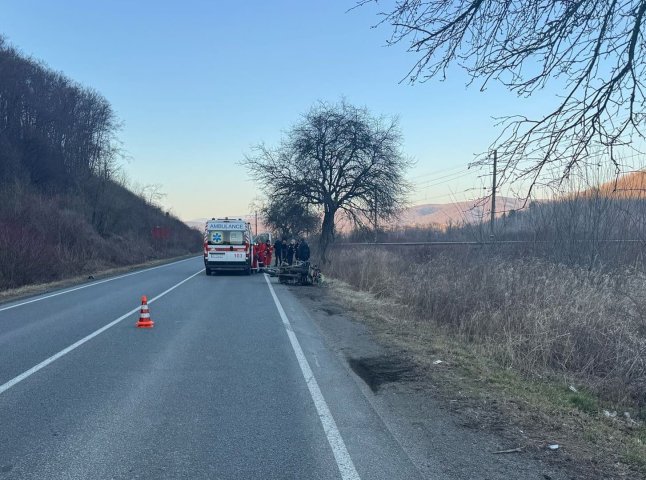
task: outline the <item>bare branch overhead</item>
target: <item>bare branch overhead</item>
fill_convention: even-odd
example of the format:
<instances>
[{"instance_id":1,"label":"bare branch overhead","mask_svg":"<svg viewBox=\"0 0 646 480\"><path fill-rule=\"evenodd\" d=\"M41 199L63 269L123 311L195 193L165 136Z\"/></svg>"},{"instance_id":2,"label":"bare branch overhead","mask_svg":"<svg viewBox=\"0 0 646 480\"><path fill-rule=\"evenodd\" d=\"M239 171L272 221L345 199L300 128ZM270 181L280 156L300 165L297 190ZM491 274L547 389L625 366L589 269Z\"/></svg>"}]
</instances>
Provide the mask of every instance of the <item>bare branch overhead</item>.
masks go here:
<instances>
[{"instance_id":1,"label":"bare branch overhead","mask_svg":"<svg viewBox=\"0 0 646 480\"><path fill-rule=\"evenodd\" d=\"M464 68L483 91L491 80L499 82L521 97L531 95L548 85L563 92L541 118L531 118L521 115L501 119L502 133L491 146L497 148L503 169L501 181L526 177L534 181L550 169L557 168L561 178L567 177L575 165L585 163L592 152L605 151L617 170L622 168L615 155L618 147L634 146L634 141L643 139L645 107L644 83L646 55L643 31L646 0L402 0L394 2L376 2L385 7L380 24L390 24L392 28L389 44L405 43L417 59L405 78L412 82L423 82L435 77L446 78L448 67L455 65ZM487 163L482 157L478 163Z\"/></svg>"}]
</instances>

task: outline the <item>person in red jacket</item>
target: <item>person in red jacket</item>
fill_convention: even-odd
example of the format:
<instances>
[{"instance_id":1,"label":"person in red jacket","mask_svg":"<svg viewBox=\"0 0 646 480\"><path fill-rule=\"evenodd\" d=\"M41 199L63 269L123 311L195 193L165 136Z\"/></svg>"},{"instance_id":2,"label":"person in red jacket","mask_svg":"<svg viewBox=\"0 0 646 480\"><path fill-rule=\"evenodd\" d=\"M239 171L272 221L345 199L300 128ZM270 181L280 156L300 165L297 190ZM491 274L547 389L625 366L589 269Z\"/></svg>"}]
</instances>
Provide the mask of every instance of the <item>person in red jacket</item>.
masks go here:
<instances>
[{"instance_id":1,"label":"person in red jacket","mask_svg":"<svg viewBox=\"0 0 646 480\"><path fill-rule=\"evenodd\" d=\"M257 245L258 257L258 267L262 268L266 265L265 261L266 251L266 245L265 243L261 243Z\"/></svg>"},{"instance_id":2,"label":"person in red jacket","mask_svg":"<svg viewBox=\"0 0 646 480\"><path fill-rule=\"evenodd\" d=\"M269 239L267 239L265 243L264 256L264 264L267 268L271 266L272 256L272 248L271 243Z\"/></svg>"}]
</instances>

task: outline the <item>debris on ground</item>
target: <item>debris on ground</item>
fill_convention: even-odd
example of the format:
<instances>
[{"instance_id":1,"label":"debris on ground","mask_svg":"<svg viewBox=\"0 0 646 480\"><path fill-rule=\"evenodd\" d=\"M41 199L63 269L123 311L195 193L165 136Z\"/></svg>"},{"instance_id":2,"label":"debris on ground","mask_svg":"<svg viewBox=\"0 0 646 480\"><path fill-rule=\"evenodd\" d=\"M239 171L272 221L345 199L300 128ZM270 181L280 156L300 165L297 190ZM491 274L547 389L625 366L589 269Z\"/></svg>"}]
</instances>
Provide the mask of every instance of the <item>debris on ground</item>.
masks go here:
<instances>
[{"instance_id":1,"label":"debris on ground","mask_svg":"<svg viewBox=\"0 0 646 480\"><path fill-rule=\"evenodd\" d=\"M273 277L277 276L280 283L294 285L315 285L320 283L322 278L320 268L316 265L306 262L298 261L291 265L284 263L278 267L268 267L263 270Z\"/></svg>"},{"instance_id":2,"label":"debris on ground","mask_svg":"<svg viewBox=\"0 0 646 480\"><path fill-rule=\"evenodd\" d=\"M503 450L492 452L494 454L503 454L514 453L518 453L522 452L522 449L519 447L515 448L506 450Z\"/></svg>"}]
</instances>

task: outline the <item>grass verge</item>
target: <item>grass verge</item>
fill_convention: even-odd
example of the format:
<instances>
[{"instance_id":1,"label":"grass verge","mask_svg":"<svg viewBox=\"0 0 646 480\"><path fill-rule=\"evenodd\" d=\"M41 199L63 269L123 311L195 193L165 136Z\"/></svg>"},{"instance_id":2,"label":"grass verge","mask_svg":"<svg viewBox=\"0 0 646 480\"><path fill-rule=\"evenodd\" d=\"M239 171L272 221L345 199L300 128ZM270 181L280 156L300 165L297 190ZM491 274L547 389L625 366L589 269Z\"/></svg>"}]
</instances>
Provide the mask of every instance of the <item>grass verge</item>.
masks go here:
<instances>
[{"instance_id":1,"label":"grass verge","mask_svg":"<svg viewBox=\"0 0 646 480\"><path fill-rule=\"evenodd\" d=\"M575 472L577 478L642 478L646 473L646 428L641 420L637 419L634 407L609 401L577 380L576 375L544 370L531 374L500 362L500 358L486 343L470 342L452 333L450 328L431 322L417 314L413 305L400 302L387 295L359 290L340 280L330 279L326 283L330 293L340 304L354 313L354 317L367 324L382 343L400 349L413 359L435 394L469 427L491 431L506 438L511 447L520 447L542 460L558 463ZM547 445L559 444L558 451L548 450Z\"/></svg>"}]
</instances>

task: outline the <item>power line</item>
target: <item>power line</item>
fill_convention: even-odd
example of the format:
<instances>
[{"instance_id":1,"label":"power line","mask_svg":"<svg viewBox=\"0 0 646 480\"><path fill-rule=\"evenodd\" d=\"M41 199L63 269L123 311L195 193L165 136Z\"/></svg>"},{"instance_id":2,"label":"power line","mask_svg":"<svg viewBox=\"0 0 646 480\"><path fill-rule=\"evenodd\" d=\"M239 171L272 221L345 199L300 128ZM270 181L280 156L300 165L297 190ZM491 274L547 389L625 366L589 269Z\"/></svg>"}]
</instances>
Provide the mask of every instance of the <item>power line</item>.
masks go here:
<instances>
[{"instance_id":1,"label":"power line","mask_svg":"<svg viewBox=\"0 0 646 480\"><path fill-rule=\"evenodd\" d=\"M463 172L455 174L444 176L446 177L439 177L435 179L422 182L415 184L416 187L420 187L424 189L443 184L469 176L471 176L474 172L471 171L467 172Z\"/></svg>"},{"instance_id":2,"label":"power line","mask_svg":"<svg viewBox=\"0 0 646 480\"><path fill-rule=\"evenodd\" d=\"M415 183L422 184L429 183L433 183L440 180L459 175L464 175L471 172L472 171L464 170L460 170L462 171L458 171L443 175L438 177L425 180L422 180Z\"/></svg>"},{"instance_id":3,"label":"power line","mask_svg":"<svg viewBox=\"0 0 646 480\"><path fill-rule=\"evenodd\" d=\"M422 197L418 197L410 201L414 203L417 202L433 200L439 199L441 198L452 197L472 191L476 190L480 190L480 188L472 187L459 192L453 192L442 195L436 195L429 197L428 196ZM471 199L466 199L463 201L471 201Z\"/></svg>"},{"instance_id":4,"label":"power line","mask_svg":"<svg viewBox=\"0 0 646 480\"><path fill-rule=\"evenodd\" d=\"M459 166L455 167L447 168L419 175L416 175L416 178L422 178L432 176L434 176L441 173L458 170L462 170L466 167L462 166Z\"/></svg>"},{"instance_id":5,"label":"power line","mask_svg":"<svg viewBox=\"0 0 646 480\"><path fill-rule=\"evenodd\" d=\"M433 195L429 196L427 195L421 196L417 196L417 198L433 199L434 198L441 198L454 195L458 195L472 191L477 190L482 190L482 188L478 187L471 187L460 191L455 191L440 195Z\"/></svg>"},{"instance_id":6,"label":"power line","mask_svg":"<svg viewBox=\"0 0 646 480\"><path fill-rule=\"evenodd\" d=\"M453 167L417 176L418 178L431 176L446 172L451 172L444 175L419 182L413 183L414 188L419 193L434 187L467 177L475 171L471 170L466 170L459 171L465 167ZM455 193L457 194L450 193L442 195L435 195L430 197L426 196L423 197L419 196L411 201L414 203L445 198L472 190L479 190L479 188L473 188L460 192ZM640 157L646 158L645 154L637 152L631 155L621 154L616 155L616 159L620 161ZM605 157L610 158L609 154L605 152L599 152L585 156L586 159ZM639 169L637 170L627 170L620 172L623 174L644 171ZM481 188L487 190L486 186Z\"/></svg>"}]
</instances>

